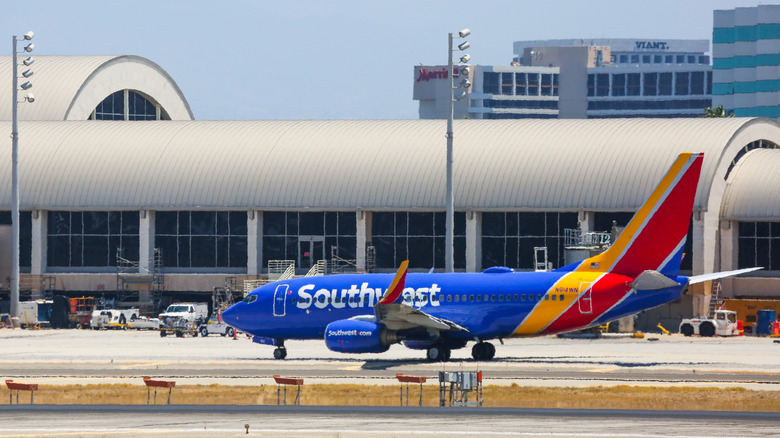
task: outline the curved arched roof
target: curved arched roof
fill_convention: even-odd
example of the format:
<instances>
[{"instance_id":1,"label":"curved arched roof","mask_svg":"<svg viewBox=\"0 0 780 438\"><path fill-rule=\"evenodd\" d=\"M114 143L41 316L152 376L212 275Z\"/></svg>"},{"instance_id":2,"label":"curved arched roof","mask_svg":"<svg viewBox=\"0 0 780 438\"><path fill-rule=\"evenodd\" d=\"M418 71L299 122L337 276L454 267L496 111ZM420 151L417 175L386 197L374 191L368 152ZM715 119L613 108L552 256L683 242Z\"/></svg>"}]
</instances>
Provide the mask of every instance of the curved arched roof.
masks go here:
<instances>
[{"instance_id":1,"label":"curved arched roof","mask_svg":"<svg viewBox=\"0 0 780 438\"><path fill-rule=\"evenodd\" d=\"M141 91L155 103L159 103L173 120L192 120L193 116L188 103L173 79L159 66L148 59L136 56L43 56L33 55L34 63L30 68L35 74L28 80L34 85L30 91L35 95L35 103L19 103L19 120L86 120L98 104L113 92L125 89ZM0 77L11 79L11 56L0 57ZM8 102L12 99L10 82L8 86L0 87L0 102ZM0 120L11 120L11 105L0 105ZM20 84L29 79L23 79L20 73L28 68L20 65L23 58L20 54L19 62ZM20 99L26 92L19 91Z\"/></svg>"},{"instance_id":2,"label":"curved arched roof","mask_svg":"<svg viewBox=\"0 0 780 438\"><path fill-rule=\"evenodd\" d=\"M40 122L27 122L20 124L21 198L22 209L162 209L207 209L444 210L446 127L444 120L344 121L282 121ZM705 156L696 205L700 211L720 204L721 192L715 205L709 202L712 186L725 186L724 175L739 149L751 141L765 139L780 145L780 125L768 119L725 118L721 119L504 120L456 120L454 132L456 208L460 210L630 211L638 207L681 151L704 152ZM0 164L0 180L10 188L10 159ZM0 191L0 207L9 209L10 190ZM10 138L1 141L10 151Z\"/></svg>"},{"instance_id":3,"label":"curved arched roof","mask_svg":"<svg viewBox=\"0 0 780 438\"><path fill-rule=\"evenodd\" d=\"M749 152L740 159L729 176L727 187L725 191L722 212L722 218L730 220L780 221L780 154L777 150L767 149L758 149Z\"/></svg>"}]
</instances>

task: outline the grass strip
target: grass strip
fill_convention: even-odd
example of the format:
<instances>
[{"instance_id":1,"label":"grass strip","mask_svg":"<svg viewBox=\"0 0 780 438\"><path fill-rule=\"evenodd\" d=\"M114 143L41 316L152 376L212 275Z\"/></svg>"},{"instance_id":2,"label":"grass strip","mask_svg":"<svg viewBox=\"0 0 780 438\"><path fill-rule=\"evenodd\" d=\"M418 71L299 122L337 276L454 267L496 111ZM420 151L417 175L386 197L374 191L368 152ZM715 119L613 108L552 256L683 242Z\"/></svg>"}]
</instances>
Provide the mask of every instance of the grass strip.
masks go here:
<instances>
[{"instance_id":1,"label":"grass strip","mask_svg":"<svg viewBox=\"0 0 780 438\"><path fill-rule=\"evenodd\" d=\"M780 412L780 391L758 391L741 388L728 388L616 386L572 387L529 387L516 385L508 386L484 386L484 406L493 407L624 409L759 411ZM144 405L147 400L147 387L128 384L91 384L83 385L41 386L35 395L35 404L115 404ZM302 405L396 406L400 404L400 386L344 384L307 384L302 389ZM181 385L173 389L172 404L235 405L273 405L277 403L277 389L276 385L246 386L212 385ZM423 385L423 406L438 406L438 385ZM412 384L409 388L409 405L419 404L419 386ZM167 390L158 389L157 404L164 404L167 400ZM296 387L287 389L288 404L294 400ZM20 393L20 403L29 402L29 394Z\"/></svg>"}]
</instances>

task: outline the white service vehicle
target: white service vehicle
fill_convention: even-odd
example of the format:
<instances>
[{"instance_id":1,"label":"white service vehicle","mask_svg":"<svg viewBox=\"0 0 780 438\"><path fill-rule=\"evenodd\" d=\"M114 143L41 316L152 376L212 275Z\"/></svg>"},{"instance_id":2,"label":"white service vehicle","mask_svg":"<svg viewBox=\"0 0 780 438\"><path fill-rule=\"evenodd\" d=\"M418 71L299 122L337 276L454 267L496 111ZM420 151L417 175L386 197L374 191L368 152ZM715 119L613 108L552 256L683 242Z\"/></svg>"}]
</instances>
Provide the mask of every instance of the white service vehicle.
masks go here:
<instances>
[{"instance_id":1,"label":"white service vehicle","mask_svg":"<svg viewBox=\"0 0 780 438\"><path fill-rule=\"evenodd\" d=\"M211 334L218 334L224 337L225 336L233 337L235 333L235 329L223 322L219 322L216 317L212 317L206 323L202 324L198 327L198 332L199 330L201 336L205 337Z\"/></svg>"},{"instance_id":2,"label":"white service vehicle","mask_svg":"<svg viewBox=\"0 0 780 438\"><path fill-rule=\"evenodd\" d=\"M707 317L688 319L683 319L679 327L679 332L685 336L700 335L706 337L711 337L715 335L722 336L739 336L739 331L737 323L737 315L735 311L721 310L716 310L713 317Z\"/></svg>"},{"instance_id":3,"label":"white service vehicle","mask_svg":"<svg viewBox=\"0 0 780 438\"><path fill-rule=\"evenodd\" d=\"M170 326L175 322L193 324L200 324L204 322L208 319L208 305L205 303L188 303L176 303L172 304L162 313L159 316L160 321L165 325Z\"/></svg>"},{"instance_id":4,"label":"white service vehicle","mask_svg":"<svg viewBox=\"0 0 780 438\"><path fill-rule=\"evenodd\" d=\"M160 328L161 324L160 320L157 318L143 317L139 317L131 320L127 323L127 327L131 329L143 330L144 329L152 330L156 330Z\"/></svg>"},{"instance_id":5,"label":"white service vehicle","mask_svg":"<svg viewBox=\"0 0 780 438\"><path fill-rule=\"evenodd\" d=\"M13 315L16 325L23 328L30 327L39 324L38 315L38 303L35 301L24 301L18 303L17 315Z\"/></svg>"},{"instance_id":6,"label":"white service vehicle","mask_svg":"<svg viewBox=\"0 0 780 438\"><path fill-rule=\"evenodd\" d=\"M139 318L139 308L132 308L130 309L106 309L93 311L92 317L90 321L90 327L94 329L107 328L127 328L129 323Z\"/></svg>"}]
</instances>

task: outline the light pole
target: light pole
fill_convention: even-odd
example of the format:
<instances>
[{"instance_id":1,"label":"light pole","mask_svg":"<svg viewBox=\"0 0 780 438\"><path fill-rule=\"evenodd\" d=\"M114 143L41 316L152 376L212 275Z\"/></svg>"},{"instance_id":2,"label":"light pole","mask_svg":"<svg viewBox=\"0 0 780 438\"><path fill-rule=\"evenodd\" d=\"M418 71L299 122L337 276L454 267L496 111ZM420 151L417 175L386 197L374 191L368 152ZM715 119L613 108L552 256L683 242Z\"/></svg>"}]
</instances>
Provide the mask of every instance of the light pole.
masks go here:
<instances>
[{"instance_id":1,"label":"light pole","mask_svg":"<svg viewBox=\"0 0 780 438\"><path fill-rule=\"evenodd\" d=\"M446 216L445 255L445 272L454 272L454 205L453 182L453 133L454 103L456 100L454 93L455 89L461 87L468 89L471 85L467 78L460 82L459 87L455 87L453 71L453 57L452 55L455 50L462 51L467 49L471 46L467 40L457 46L457 49L453 49L453 44L454 38L464 38L471 34L469 29L463 29L455 37L452 32L448 34L448 74L450 79L449 84L449 111L446 136L447 140L446 185ZM470 57L467 53L460 58L460 63L465 63L469 61ZM459 100L465 98L466 94L465 92L456 99ZM466 67L466 75L468 75L468 70Z\"/></svg>"},{"instance_id":2,"label":"light pole","mask_svg":"<svg viewBox=\"0 0 780 438\"><path fill-rule=\"evenodd\" d=\"M10 298L10 313L12 318L18 316L19 298L19 279L20 275L19 260L19 222L20 218L19 211L20 204L18 178L18 102L18 88L28 91L33 85L28 81L19 86L18 81L17 45L19 41L16 35L12 35L12 42L12 160L12 264ZM24 101L32 103L34 99L33 93L29 92L24 96ZM23 36L23 41L30 41L34 36L34 32L30 31ZM23 48L23 52L32 52L35 46L31 42ZM28 78L33 75L33 71L29 69L21 73L24 78ZM30 66L34 62L31 56L23 61L24 66Z\"/></svg>"}]
</instances>

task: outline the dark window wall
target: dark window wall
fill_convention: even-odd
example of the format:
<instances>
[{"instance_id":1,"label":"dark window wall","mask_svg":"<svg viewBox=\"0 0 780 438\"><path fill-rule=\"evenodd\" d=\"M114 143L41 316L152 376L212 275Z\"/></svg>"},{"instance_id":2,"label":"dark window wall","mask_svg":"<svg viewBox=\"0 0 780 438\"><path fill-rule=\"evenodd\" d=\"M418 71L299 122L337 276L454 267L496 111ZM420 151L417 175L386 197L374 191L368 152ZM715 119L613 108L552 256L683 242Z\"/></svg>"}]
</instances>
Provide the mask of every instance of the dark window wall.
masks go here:
<instances>
[{"instance_id":1,"label":"dark window wall","mask_svg":"<svg viewBox=\"0 0 780 438\"><path fill-rule=\"evenodd\" d=\"M113 93L100 102L96 107L93 115L90 115L90 120L124 120L125 115L125 91L128 95L128 120L157 120L157 111L155 105L146 97L137 91L129 90L121 90ZM161 108L160 119L165 120L171 119Z\"/></svg>"},{"instance_id":2,"label":"dark window wall","mask_svg":"<svg viewBox=\"0 0 780 438\"><path fill-rule=\"evenodd\" d=\"M534 247L547 247L548 259L556 268L563 265L563 246L564 228L576 229L578 225L577 218L577 213L558 213L484 212L482 216L482 266L485 268L493 266L504 266L520 269L534 269Z\"/></svg>"},{"instance_id":3,"label":"dark window wall","mask_svg":"<svg viewBox=\"0 0 780 438\"><path fill-rule=\"evenodd\" d=\"M395 269L404 260L410 260L409 268L426 269L434 268L441 269L445 268L445 258L446 214L442 212L374 212L372 218L372 243L376 251L376 267L382 269ZM456 212L454 218L454 264L456 269L465 269L465 214L461 212Z\"/></svg>"},{"instance_id":4,"label":"dark window wall","mask_svg":"<svg viewBox=\"0 0 780 438\"><path fill-rule=\"evenodd\" d=\"M352 260L356 258L356 212L280 212L268 211L263 213L263 265L267 265L268 260L299 260L299 241L302 236L319 237L324 237L325 253L325 258L331 260L334 246L338 257L343 259Z\"/></svg>"},{"instance_id":5,"label":"dark window wall","mask_svg":"<svg viewBox=\"0 0 780 438\"><path fill-rule=\"evenodd\" d=\"M243 268L247 266L247 220L245 211L232 212L196 211L158 211L155 216L155 247L161 248L164 267L183 268Z\"/></svg>"},{"instance_id":6,"label":"dark window wall","mask_svg":"<svg viewBox=\"0 0 780 438\"><path fill-rule=\"evenodd\" d=\"M139 215L138 211L110 212L48 211L47 246L47 265L53 267L102 267L117 266L117 251L126 259L138 262L139 254Z\"/></svg>"},{"instance_id":7,"label":"dark window wall","mask_svg":"<svg viewBox=\"0 0 780 438\"><path fill-rule=\"evenodd\" d=\"M780 271L780 222L739 222L738 235L738 268L763 267L767 270L772 271Z\"/></svg>"},{"instance_id":8,"label":"dark window wall","mask_svg":"<svg viewBox=\"0 0 780 438\"><path fill-rule=\"evenodd\" d=\"M27 211L20 211L19 246L20 267L31 267L31 243L32 239L31 234L31 212ZM11 211L0 211L0 225L12 226ZM9 247L8 251L9 255L11 251Z\"/></svg>"}]
</instances>

